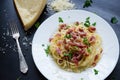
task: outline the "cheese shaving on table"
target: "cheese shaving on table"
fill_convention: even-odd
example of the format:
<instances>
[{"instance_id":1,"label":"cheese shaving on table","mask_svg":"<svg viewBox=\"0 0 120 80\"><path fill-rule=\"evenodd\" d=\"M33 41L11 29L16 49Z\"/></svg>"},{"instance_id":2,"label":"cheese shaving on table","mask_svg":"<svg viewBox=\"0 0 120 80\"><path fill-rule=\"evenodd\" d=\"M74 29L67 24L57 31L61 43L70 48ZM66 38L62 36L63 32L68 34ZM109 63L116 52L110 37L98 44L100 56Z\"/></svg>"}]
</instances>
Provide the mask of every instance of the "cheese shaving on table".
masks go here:
<instances>
[{"instance_id":1,"label":"cheese shaving on table","mask_svg":"<svg viewBox=\"0 0 120 80\"><path fill-rule=\"evenodd\" d=\"M58 11L59 12L60 11L73 9L73 8L75 4L70 2L69 0L54 0L53 3L52 1L50 5L54 11Z\"/></svg>"}]
</instances>

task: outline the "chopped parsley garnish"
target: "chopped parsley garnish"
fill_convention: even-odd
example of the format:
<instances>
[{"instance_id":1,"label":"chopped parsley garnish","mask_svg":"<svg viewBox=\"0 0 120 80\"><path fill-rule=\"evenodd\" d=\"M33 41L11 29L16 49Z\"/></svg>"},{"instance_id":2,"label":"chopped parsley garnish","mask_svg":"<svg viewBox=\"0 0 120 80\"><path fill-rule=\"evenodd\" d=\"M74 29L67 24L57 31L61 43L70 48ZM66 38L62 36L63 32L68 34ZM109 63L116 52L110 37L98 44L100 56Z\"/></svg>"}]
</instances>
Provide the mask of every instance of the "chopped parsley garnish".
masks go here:
<instances>
[{"instance_id":1,"label":"chopped parsley garnish","mask_svg":"<svg viewBox=\"0 0 120 80\"><path fill-rule=\"evenodd\" d=\"M62 18L60 16L59 18L59 22L63 23L64 22Z\"/></svg>"},{"instance_id":2,"label":"chopped parsley garnish","mask_svg":"<svg viewBox=\"0 0 120 80\"><path fill-rule=\"evenodd\" d=\"M91 6L91 4L94 2L91 0L85 0L83 7L83 8Z\"/></svg>"},{"instance_id":3,"label":"chopped parsley garnish","mask_svg":"<svg viewBox=\"0 0 120 80\"><path fill-rule=\"evenodd\" d=\"M46 45L42 44L43 47Z\"/></svg>"},{"instance_id":4,"label":"chopped parsley garnish","mask_svg":"<svg viewBox=\"0 0 120 80\"><path fill-rule=\"evenodd\" d=\"M69 54L68 53L64 53L64 56L68 56Z\"/></svg>"},{"instance_id":5,"label":"chopped parsley garnish","mask_svg":"<svg viewBox=\"0 0 120 80\"><path fill-rule=\"evenodd\" d=\"M89 48L87 48L87 50L90 54L91 53L91 49Z\"/></svg>"},{"instance_id":6,"label":"chopped parsley garnish","mask_svg":"<svg viewBox=\"0 0 120 80\"><path fill-rule=\"evenodd\" d=\"M116 24L118 21L116 17L112 17L111 19L111 23Z\"/></svg>"},{"instance_id":7,"label":"chopped parsley garnish","mask_svg":"<svg viewBox=\"0 0 120 80\"><path fill-rule=\"evenodd\" d=\"M69 59L72 59L73 54L71 53L69 53Z\"/></svg>"},{"instance_id":8,"label":"chopped parsley garnish","mask_svg":"<svg viewBox=\"0 0 120 80\"><path fill-rule=\"evenodd\" d=\"M83 24L87 27L91 26L90 25L90 22L88 21L87 21Z\"/></svg>"},{"instance_id":9,"label":"chopped parsley garnish","mask_svg":"<svg viewBox=\"0 0 120 80\"><path fill-rule=\"evenodd\" d=\"M87 17L85 23L83 24L87 27L91 26L90 25L90 20L89 22L90 18L91 17Z\"/></svg>"},{"instance_id":10,"label":"chopped parsley garnish","mask_svg":"<svg viewBox=\"0 0 120 80\"><path fill-rule=\"evenodd\" d=\"M87 17L85 22L84 25L86 27L90 27L91 25L90 21L90 17ZM95 22L91 24L93 25L91 26L96 26L96 22Z\"/></svg>"},{"instance_id":11,"label":"chopped parsley garnish","mask_svg":"<svg viewBox=\"0 0 120 80\"><path fill-rule=\"evenodd\" d=\"M65 37L66 38L70 39L72 36L70 34L66 34Z\"/></svg>"},{"instance_id":12,"label":"chopped parsley garnish","mask_svg":"<svg viewBox=\"0 0 120 80\"><path fill-rule=\"evenodd\" d=\"M97 75L99 71L95 69L94 70L95 75Z\"/></svg>"},{"instance_id":13,"label":"chopped parsley garnish","mask_svg":"<svg viewBox=\"0 0 120 80\"><path fill-rule=\"evenodd\" d=\"M85 80L82 78L80 78L80 80Z\"/></svg>"},{"instance_id":14,"label":"chopped parsley garnish","mask_svg":"<svg viewBox=\"0 0 120 80\"><path fill-rule=\"evenodd\" d=\"M68 56L70 60L71 58L72 60L72 53L70 52L68 53L64 53L64 56Z\"/></svg>"},{"instance_id":15,"label":"chopped parsley garnish","mask_svg":"<svg viewBox=\"0 0 120 80\"><path fill-rule=\"evenodd\" d=\"M95 22L91 25L96 26L96 22Z\"/></svg>"},{"instance_id":16,"label":"chopped parsley garnish","mask_svg":"<svg viewBox=\"0 0 120 80\"><path fill-rule=\"evenodd\" d=\"M90 44L87 38L85 38L87 37L83 38L83 43L89 46Z\"/></svg>"},{"instance_id":17,"label":"chopped parsley garnish","mask_svg":"<svg viewBox=\"0 0 120 80\"><path fill-rule=\"evenodd\" d=\"M45 50L45 51L47 55L47 57L50 52L50 46L48 45L46 49Z\"/></svg>"},{"instance_id":18,"label":"chopped parsley garnish","mask_svg":"<svg viewBox=\"0 0 120 80\"><path fill-rule=\"evenodd\" d=\"M36 22L35 25L36 29L37 28L40 26L40 22Z\"/></svg>"},{"instance_id":19,"label":"chopped parsley garnish","mask_svg":"<svg viewBox=\"0 0 120 80\"><path fill-rule=\"evenodd\" d=\"M90 17L88 17L87 16L86 21L89 21L90 19Z\"/></svg>"}]
</instances>

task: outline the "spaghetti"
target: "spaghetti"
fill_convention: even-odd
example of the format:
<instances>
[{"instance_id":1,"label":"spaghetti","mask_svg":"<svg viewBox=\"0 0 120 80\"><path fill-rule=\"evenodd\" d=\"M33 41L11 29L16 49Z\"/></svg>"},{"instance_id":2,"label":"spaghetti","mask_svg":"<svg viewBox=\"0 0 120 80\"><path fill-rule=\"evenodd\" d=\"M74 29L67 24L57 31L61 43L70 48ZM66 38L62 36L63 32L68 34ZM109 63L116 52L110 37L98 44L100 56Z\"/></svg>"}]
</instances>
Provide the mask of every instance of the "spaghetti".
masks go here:
<instances>
[{"instance_id":1,"label":"spaghetti","mask_svg":"<svg viewBox=\"0 0 120 80\"><path fill-rule=\"evenodd\" d=\"M63 69L68 71L79 72L80 72L86 69L87 68L91 67L96 65L99 60L100 60L102 51L101 42L102 42L101 38L96 32L96 28L91 26L87 27L85 27L83 23L77 22L76 22L72 24L65 24L63 23L59 25L58 31L54 34L52 38L50 38L50 43L49 50L50 48L50 53L54 59L57 64Z\"/></svg>"}]
</instances>

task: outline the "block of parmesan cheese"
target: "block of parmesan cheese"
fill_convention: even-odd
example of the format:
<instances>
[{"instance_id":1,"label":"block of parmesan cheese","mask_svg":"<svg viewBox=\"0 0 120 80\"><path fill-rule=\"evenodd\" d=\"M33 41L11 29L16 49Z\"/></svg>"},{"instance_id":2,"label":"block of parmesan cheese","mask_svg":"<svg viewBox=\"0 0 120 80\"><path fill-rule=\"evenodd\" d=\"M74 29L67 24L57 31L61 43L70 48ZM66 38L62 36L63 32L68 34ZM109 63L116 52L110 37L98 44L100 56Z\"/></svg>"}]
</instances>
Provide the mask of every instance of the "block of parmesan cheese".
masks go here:
<instances>
[{"instance_id":1,"label":"block of parmesan cheese","mask_svg":"<svg viewBox=\"0 0 120 80\"><path fill-rule=\"evenodd\" d=\"M15 4L17 10L21 20L24 26L24 28L26 31L31 28L36 21L38 19L42 12L46 4L46 0L14 0L14 4Z\"/></svg>"}]
</instances>

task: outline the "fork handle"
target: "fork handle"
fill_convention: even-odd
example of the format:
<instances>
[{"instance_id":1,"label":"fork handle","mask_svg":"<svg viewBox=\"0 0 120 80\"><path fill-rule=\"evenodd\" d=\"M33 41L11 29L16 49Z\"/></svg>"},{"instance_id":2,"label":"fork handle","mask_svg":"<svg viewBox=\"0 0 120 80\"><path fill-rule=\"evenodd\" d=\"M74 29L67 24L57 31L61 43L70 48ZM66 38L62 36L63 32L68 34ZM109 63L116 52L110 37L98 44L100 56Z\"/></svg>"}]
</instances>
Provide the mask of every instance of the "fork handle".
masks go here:
<instances>
[{"instance_id":1,"label":"fork handle","mask_svg":"<svg viewBox=\"0 0 120 80\"><path fill-rule=\"evenodd\" d=\"M19 56L20 66L20 70L22 73L26 73L28 70L28 66L26 62L22 52L21 49L18 39L17 37L16 39L18 50Z\"/></svg>"}]
</instances>

